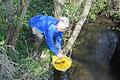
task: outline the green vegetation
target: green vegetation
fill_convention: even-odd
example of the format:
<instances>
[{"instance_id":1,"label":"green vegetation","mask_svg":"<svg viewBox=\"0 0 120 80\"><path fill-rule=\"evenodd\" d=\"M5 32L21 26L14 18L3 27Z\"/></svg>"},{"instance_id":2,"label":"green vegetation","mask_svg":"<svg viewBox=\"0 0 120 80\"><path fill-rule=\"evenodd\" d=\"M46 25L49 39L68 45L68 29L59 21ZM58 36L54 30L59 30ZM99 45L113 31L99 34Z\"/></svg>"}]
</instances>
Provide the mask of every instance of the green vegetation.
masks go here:
<instances>
[{"instance_id":1,"label":"green vegetation","mask_svg":"<svg viewBox=\"0 0 120 80\"><path fill-rule=\"evenodd\" d=\"M89 19L94 21L94 19L95 21L98 14L103 12L103 11L107 10L108 2L108 0L94 0L94 2L89 13L88 19L89 17Z\"/></svg>"},{"instance_id":2,"label":"green vegetation","mask_svg":"<svg viewBox=\"0 0 120 80\"><path fill-rule=\"evenodd\" d=\"M110 16L112 16L114 21L117 22L119 22L120 20L120 5L119 7L120 3L120 0L112 0L109 2L113 4L109 4L109 8Z\"/></svg>"},{"instance_id":3,"label":"green vegetation","mask_svg":"<svg viewBox=\"0 0 120 80\"><path fill-rule=\"evenodd\" d=\"M78 20L80 17L80 15L76 14L80 12L78 12L79 8L79 7L80 6L75 3L68 4L66 3L63 8L62 15L64 15L69 17L71 21L75 21L73 20L77 21L78 21ZM73 19L73 17L74 17L74 18Z\"/></svg>"},{"instance_id":4,"label":"green vegetation","mask_svg":"<svg viewBox=\"0 0 120 80\"><path fill-rule=\"evenodd\" d=\"M117 22L119 22L120 18L120 11L113 11L115 12L111 13L111 16L113 16L113 20Z\"/></svg>"},{"instance_id":5,"label":"green vegetation","mask_svg":"<svg viewBox=\"0 0 120 80\"><path fill-rule=\"evenodd\" d=\"M28 79L34 80L32 79L44 79L49 78L50 70L49 71L50 57L50 52L47 47L45 43L43 43L40 49L43 53L44 52L41 56L41 58L40 60L36 60L32 59L32 56L35 49L35 47L34 45L36 40L36 36L33 35L30 26L29 28L27 23L29 18L30 19L33 16L39 14L49 15L53 15L52 10L53 12L53 4L51 0L31 0L31 2L27 11L27 13L23 21L23 26L21 30L20 31L16 46L16 47L14 50L11 45L11 51L6 53L8 54L7 55L11 61L15 62L18 65L13 67L18 67L20 68L20 72L18 68L16 68L18 72L15 73L18 75L13 76L17 79L18 79L22 76L19 74L23 74L23 76L26 72ZM7 32L9 25L8 27L8 22L6 18L7 14L6 9L4 5L2 5L2 13L0 15L0 46L3 46L5 50L5 46L7 45L4 45L5 43ZM11 23L15 26L12 26L16 28L18 27L18 23L20 15L21 14L15 14L13 17L13 23ZM14 7L18 6L17 5L17 0L13 0ZM21 3L24 4L24 2ZM26 0L22 0L24 1ZM24 70L24 74L23 72Z\"/></svg>"},{"instance_id":6,"label":"green vegetation","mask_svg":"<svg viewBox=\"0 0 120 80\"><path fill-rule=\"evenodd\" d=\"M13 49L12 47L11 52L7 52L7 55L9 59L17 64L21 69L27 73L29 79L40 78L48 78L49 76L49 69L50 57L49 55L51 54L46 45L46 43L43 43L40 49L43 53L40 60L35 60L32 58L34 50L35 50L35 46L34 44L36 40L36 36L33 35L31 29L32 28L29 28L27 23L29 18L30 18L35 15L40 14L54 16L53 12L54 10L53 0L31 0L30 4L27 11L26 15L24 18L23 22L23 26L20 30L18 38L15 49ZM81 6L77 5L79 4L73 3L66 2L62 10L62 15L68 16L70 18L70 22L73 23L79 21L80 16L82 12L84 5L84 4L86 0L84 0L82 5ZM8 13L6 9L5 4L1 5L0 6L0 47L4 47L7 51L5 43L6 42L7 34L9 26L8 23L9 23L7 17L9 13ZM90 20L95 21L97 16L99 16L100 12L102 14L103 12L107 10L108 6L108 0L94 0L94 2L89 13L88 17L88 21ZM18 23L20 17L21 11L17 14L14 14L12 23L10 23L14 26L11 26L17 29L19 21ZM112 17L116 20L120 20L120 16L119 12L116 12L112 14ZM17 9L18 0L12 0L15 10ZM22 1L21 4L25 4L25 0L19 0ZM17 74L19 76L16 78L20 78L19 74ZM17 72L19 73L19 71Z\"/></svg>"}]
</instances>

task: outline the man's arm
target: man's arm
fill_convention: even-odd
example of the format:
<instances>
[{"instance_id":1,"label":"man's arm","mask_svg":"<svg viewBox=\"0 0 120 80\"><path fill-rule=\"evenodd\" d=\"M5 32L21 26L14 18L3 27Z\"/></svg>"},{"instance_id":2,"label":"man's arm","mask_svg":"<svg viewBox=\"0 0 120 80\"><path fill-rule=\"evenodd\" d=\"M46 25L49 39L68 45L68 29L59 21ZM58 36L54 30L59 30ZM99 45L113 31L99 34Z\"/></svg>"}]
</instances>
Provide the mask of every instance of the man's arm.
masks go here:
<instances>
[{"instance_id":1,"label":"man's arm","mask_svg":"<svg viewBox=\"0 0 120 80\"><path fill-rule=\"evenodd\" d=\"M45 35L45 39L49 49L51 50L49 51L51 51L55 54L57 55L58 53L58 51L55 47L55 45L53 39L54 30L51 30L54 28L50 28L46 31Z\"/></svg>"},{"instance_id":2,"label":"man's arm","mask_svg":"<svg viewBox=\"0 0 120 80\"><path fill-rule=\"evenodd\" d=\"M61 47L62 35L64 33L60 32L56 35L56 48L57 46L58 50L61 50Z\"/></svg>"}]
</instances>

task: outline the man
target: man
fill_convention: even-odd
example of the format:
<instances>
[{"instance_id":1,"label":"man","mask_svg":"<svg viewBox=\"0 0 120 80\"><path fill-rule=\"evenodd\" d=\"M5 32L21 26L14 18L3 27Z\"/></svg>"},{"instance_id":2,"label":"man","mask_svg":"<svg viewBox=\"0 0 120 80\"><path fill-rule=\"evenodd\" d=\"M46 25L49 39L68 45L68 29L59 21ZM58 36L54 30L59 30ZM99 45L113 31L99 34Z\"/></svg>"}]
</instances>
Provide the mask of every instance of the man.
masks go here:
<instances>
[{"instance_id":1,"label":"man","mask_svg":"<svg viewBox=\"0 0 120 80\"><path fill-rule=\"evenodd\" d=\"M69 28L69 19L65 17L61 17L58 19L55 18L50 16L37 15L33 17L28 21L28 23L30 26L31 27L32 27L33 34L34 34L39 38L39 42L41 42L44 35L44 37L46 42L48 46L48 47L50 50L52 52L60 58L63 56L61 46L62 35L64 31L65 31L68 26ZM55 43L54 41L55 38Z\"/></svg>"}]
</instances>

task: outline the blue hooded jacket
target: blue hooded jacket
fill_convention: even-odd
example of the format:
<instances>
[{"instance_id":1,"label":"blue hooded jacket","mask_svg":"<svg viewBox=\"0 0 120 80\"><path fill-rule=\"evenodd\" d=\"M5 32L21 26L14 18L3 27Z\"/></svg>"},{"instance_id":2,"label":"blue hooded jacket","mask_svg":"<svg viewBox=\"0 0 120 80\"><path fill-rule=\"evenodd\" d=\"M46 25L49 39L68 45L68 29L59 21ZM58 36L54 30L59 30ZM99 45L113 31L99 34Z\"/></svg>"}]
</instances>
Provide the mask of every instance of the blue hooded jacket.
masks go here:
<instances>
[{"instance_id":1,"label":"blue hooded jacket","mask_svg":"<svg viewBox=\"0 0 120 80\"><path fill-rule=\"evenodd\" d=\"M57 28L56 27L57 22L58 24L58 20L50 16L37 15L33 17L28 21L28 23L30 26L30 27L34 28L44 35L46 41L49 49L55 54L57 54L59 49L61 49L61 45L62 35L63 33L62 32L58 32ZM54 37L56 41L54 44Z\"/></svg>"}]
</instances>

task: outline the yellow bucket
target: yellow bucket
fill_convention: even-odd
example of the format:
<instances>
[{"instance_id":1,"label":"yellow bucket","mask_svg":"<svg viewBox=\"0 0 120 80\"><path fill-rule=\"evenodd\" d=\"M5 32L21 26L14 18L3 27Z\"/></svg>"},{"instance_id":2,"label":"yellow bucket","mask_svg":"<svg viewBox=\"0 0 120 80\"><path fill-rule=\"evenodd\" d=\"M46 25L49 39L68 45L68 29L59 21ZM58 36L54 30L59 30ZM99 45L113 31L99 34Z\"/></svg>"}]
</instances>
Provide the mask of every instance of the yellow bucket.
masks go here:
<instances>
[{"instance_id":1,"label":"yellow bucket","mask_svg":"<svg viewBox=\"0 0 120 80\"><path fill-rule=\"evenodd\" d=\"M66 71L69 67L70 69L71 63L72 65L72 60L68 57L64 55L62 58L58 58L57 56L53 56L52 59L53 67L54 65L55 69L59 70L60 71Z\"/></svg>"}]
</instances>

